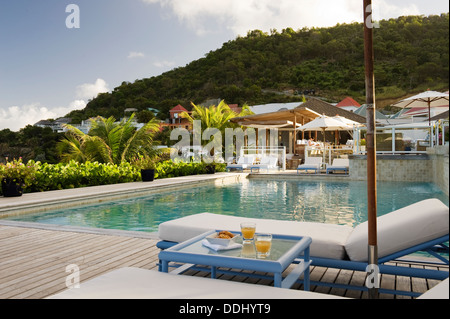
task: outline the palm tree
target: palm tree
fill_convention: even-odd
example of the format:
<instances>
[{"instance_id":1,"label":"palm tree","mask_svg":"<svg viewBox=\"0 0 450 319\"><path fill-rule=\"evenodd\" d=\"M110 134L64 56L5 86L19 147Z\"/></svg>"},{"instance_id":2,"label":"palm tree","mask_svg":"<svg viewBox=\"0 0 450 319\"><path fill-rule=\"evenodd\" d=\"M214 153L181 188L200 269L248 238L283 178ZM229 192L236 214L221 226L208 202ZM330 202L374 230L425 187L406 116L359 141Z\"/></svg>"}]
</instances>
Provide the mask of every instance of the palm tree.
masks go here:
<instances>
[{"instance_id":1,"label":"palm tree","mask_svg":"<svg viewBox=\"0 0 450 319\"><path fill-rule=\"evenodd\" d=\"M204 131L207 129L214 128L220 131L222 137L225 136L225 131L228 127L233 129L239 127L239 125L230 121L232 118L245 116L253 114L250 110L247 105L243 106L242 110L239 114L231 109L224 101L221 101L218 106L209 106L211 107L198 106L192 103L193 111L191 115L186 112L181 113L181 117L188 119L191 124L192 124L197 120L201 121L202 137ZM202 140L201 142L204 147L213 140L217 142L214 136L211 136L210 140ZM211 149L210 155L215 157L214 152L218 152L218 149ZM222 138L222 150L226 148L225 139Z\"/></svg>"},{"instance_id":2,"label":"palm tree","mask_svg":"<svg viewBox=\"0 0 450 319\"><path fill-rule=\"evenodd\" d=\"M59 143L58 148L63 161L75 160L79 162L94 161L105 163L119 164L124 161L130 161L141 155L151 157L157 155L157 151L153 148L154 142L153 138L155 134L159 129L159 123L155 118L138 130L131 124L136 114L133 114L130 118L117 123L113 117L106 119L102 117L90 118L91 128L88 135L78 129L70 125L64 126L67 129L66 138Z\"/></svg>"},{"instance_id":3,"label":"palm tree","mask_svg":"<svg viewBox=\"0 0 450 319\"><path fill-rule=\"evenodd\" d=\"M232 110L225 102L226 101L221 101L218 106L209 106L211 107L198 106L191 102L193 109L192 116L186 112L184 112L180 115L184 118L188 119L191 124L196 120L201 120L202 131L208 128L215 128L219 130L223 135L226 128L235 128L239 126L234 123L230 122L231 118L240 117L253 114L252 113L246 104L243 108L239 114Z\"/></svg>"}]
</instances>

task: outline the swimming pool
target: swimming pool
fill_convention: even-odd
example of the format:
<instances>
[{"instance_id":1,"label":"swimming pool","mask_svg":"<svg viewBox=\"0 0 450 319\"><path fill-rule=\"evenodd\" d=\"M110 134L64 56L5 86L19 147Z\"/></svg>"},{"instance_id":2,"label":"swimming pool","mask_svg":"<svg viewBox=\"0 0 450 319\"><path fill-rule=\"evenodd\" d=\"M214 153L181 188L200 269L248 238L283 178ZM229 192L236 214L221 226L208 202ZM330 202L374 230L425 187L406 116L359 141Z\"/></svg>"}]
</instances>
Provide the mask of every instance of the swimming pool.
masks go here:
<instances>
[{"instance_id":1,"label":"swimming pool","mask_svg":"<svg viewBox=\"0 0 450 319\"><path fill-rule=\"evenodd\" d=\"M248 179L242 182L221 186L203 186L173 191L167 191L147 196L99 204L6 218L6 220L32 222L48 224L150 232L156 232L160 223L188 215L205 212L248 217L317 222L354 226L367 220L367 207L366 182L352 181L339 182L335 181L308 181ZM382 215L424 199L437 198L449 206L449 198L438 187L431 183L378 182L378 216Z\"/></svg>"}]
</instances>

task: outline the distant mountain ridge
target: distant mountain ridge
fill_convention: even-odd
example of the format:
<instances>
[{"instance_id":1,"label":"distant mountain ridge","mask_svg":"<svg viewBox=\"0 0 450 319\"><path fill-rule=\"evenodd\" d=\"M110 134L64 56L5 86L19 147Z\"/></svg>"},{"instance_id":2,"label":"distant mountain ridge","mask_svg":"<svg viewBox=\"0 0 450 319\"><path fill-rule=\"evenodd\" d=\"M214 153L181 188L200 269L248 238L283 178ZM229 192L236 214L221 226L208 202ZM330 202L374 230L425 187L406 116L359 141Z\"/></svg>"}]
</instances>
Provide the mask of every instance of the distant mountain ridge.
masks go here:
<instances>
[{"instance_id":1,"label":"distant mountain ridge","mask_svg":"<svg viewBox=\"0 0 450 319\"><path fill-rule=\"evenodd\" d=\"M315 94L337 103L346 96L351 96L363 105L365 93L363 27L361 23L339 24L330 28L306 28L296 31L290 28L284 29L280 32L273 30L269 34L258 30L249 31L247 35L227 42L219 49L208 53L201 59L154 77L137 80L133 83L125 82L111 92L100 94L88 104L84 110L72 112L66 116L72 118L74 123L98 115L120 118L126 108L135 108L139 111L156 108L163 119L167 117L170 109L179 104L190 109L190 101L199 104L208 99L223 99L230 104L261 104L299 101L303 90L314 90ZM380 28L374 29L375 71L378 104L382 107L409 94L430 88L436 90L448 89L449 75L449 13L438 16L409 16L380 21Z\"/></svg>"}]
</instances>

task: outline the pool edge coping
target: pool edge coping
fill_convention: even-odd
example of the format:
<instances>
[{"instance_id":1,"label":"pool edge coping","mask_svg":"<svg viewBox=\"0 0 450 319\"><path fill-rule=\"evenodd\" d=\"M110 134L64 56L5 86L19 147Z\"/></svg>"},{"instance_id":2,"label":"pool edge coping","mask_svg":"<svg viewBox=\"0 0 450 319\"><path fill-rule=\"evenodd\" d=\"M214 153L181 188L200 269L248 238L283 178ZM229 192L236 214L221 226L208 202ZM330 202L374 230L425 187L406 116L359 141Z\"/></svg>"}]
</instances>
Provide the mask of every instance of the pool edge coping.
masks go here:
<instances>
[{"instance_id":1,"label":"pool edge coping","mask_svg":"<svg viewBox=\"0 0 450 319\"><path fill-rule=\"evenodd\" d=\"M39 193L25 194L21 197L11 198L0 197L0 221L4 218L25 214L38 213L46 210L61 209L76 206L93 204L111 200L143 196L164 190L169 190L211 184L222 184L232 182L237 182L248 177L248 173L218 173L213 175L204 175L186 176L167 179L156 180L152 182L141 182L107 185L73 189L59 190Z\"/></svg>"}]
</instances>

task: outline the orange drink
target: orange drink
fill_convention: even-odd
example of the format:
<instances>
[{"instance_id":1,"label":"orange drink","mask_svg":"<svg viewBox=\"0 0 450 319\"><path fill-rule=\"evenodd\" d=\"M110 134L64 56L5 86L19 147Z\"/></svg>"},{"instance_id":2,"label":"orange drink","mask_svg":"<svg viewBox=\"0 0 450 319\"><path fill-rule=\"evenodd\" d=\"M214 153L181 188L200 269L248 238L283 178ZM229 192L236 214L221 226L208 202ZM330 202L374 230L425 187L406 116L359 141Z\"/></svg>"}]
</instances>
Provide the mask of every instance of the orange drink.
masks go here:
<instances>
[{"instance_id":1,"label":"orange drink","mask_svg":"<svg viewBox=\"0 0 450 319\"><path fill-rule=\"evenodd\" d=\"M270 251L271 247L271 242L267 241L258 241L258 239L255 243L256 248L258 252L262 254L266 254Z\"/></svg>"},{"instance_id":2,"label":"orange drink","mask_svg":"<svg viewBox=\"0 0 450 319\"><path fill-rule=\"evenodd\" d=\"M268 234L259 234L256 236L255 245L256 249L258 258L264 258L270 255L271 246L272 240L272 235Z\"/></svg>"},{"instance_id":3,"label":"orange drink","mask_svg":"<svg viewBox=\"0 0 450 319\"><path fill-rule=\"evenodd\" d=\"M244 241L250 241L254 239L254 237L256 230L256 224L252 223L241 223L241 231Z\"/></svg>"}]
</instances>

